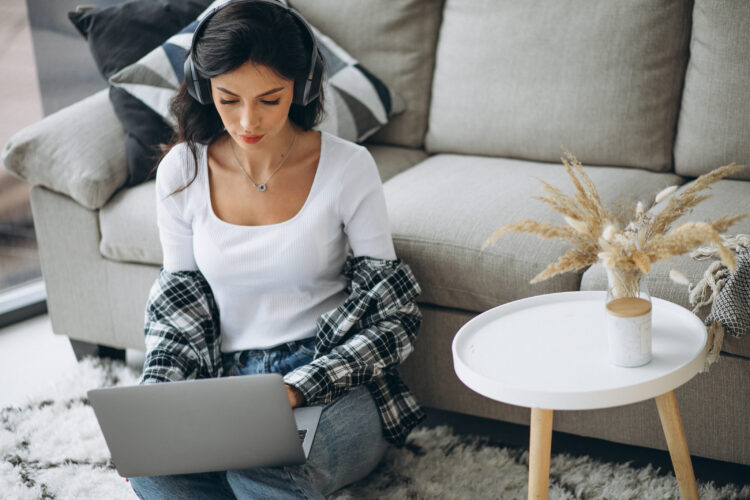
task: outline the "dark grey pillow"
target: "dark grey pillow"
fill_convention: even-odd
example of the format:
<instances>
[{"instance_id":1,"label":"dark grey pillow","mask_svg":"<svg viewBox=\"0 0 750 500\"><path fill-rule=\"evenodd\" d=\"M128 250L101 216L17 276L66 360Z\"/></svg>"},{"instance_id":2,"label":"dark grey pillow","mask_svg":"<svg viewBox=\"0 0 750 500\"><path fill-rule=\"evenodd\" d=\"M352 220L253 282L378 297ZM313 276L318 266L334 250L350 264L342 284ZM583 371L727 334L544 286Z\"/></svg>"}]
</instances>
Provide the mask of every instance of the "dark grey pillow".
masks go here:
<instances>
[{"instance_id":1,"label":"dark grey pillow","mask_svg":"<svg viewBox=\"0 0 750 500\"><path fill-rule=\"evenodd\" d=\"M133 0L124 3L106 7L71 12L67 15L75 27L88 42L89 49L102 76L107 79L118 70L136 61L188 24L210 4L211 0Z\"/></svg>"},{"instance_id":2,"label":"dark grey pillow","mask_svg":"<svg viewBox=\"0 0 750 500\"><path fill-rule=\"evenodd\" d=\"M73 12L69 12L69 18L76 28L88 42L89 49L102 76L107 79L114 73L138 60L187 25L210 4L212 0L135 0L116 5ZM126 131L126 154L128 170L128 178L125 185L132 186L147 180L161 154L160 145L170 141L173 131L160 116L140 101L120 89L110 87L110 100L118 117Z\"/></svg>"}]
</instances>

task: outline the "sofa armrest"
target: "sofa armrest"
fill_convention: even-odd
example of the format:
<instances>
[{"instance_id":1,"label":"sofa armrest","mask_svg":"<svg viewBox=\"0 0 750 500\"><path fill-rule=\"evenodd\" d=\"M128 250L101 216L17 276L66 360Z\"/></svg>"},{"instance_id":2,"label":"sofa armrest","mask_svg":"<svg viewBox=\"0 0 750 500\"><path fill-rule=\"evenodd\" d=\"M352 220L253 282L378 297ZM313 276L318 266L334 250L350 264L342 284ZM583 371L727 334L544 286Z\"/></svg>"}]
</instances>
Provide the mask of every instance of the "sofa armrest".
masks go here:
<instances>
[{"instance_id":1,"label":"sofa armrest","mask_svg":"<svg viewBox=\"0 0 750 500\"><path fill-rule=\"evenodd\" d=\"M17 132L2 149L2 161L6 169L14 175L35 185L41 185L51 190L67 195L84 207L98 210L127 181L127 170L125 147L125 131L116 116L109 100L107 90L102 90L43 119Z\"/></svg>"}]
</instances>

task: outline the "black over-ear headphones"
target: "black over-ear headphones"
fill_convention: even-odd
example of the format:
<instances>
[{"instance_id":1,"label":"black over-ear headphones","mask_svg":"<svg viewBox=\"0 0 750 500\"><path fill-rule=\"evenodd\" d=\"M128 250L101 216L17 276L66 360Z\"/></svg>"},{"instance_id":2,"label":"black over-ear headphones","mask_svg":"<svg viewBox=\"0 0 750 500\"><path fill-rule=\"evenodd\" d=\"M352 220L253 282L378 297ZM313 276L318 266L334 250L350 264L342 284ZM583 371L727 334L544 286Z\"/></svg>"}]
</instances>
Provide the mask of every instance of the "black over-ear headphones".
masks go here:
<instances>
[{"instance_id":1,"label":"black over-ear headphones","mask_svg":"<svg viewBox=\"0 0 750 500\"><path fill-rule=\"evenodd\" d=\"M190 50L184 63L184 74L186 87L189 94L200 103L204 105L212 103L210 79L200 74L191 58L196 48L196 43L209 20L220 10L230 5L238 3L264 3L283 9L294 17L309 36L312 48L309 69L304 80L295 80L294 84L293 103L298 105L305 106L314 100L319 96L324 66L323 61L318 50L316 40L311 28L301 15L292 8L273 0L230 0L230 1L213 9L203 18L194 31Z\"/></svg>"}]
</instances>

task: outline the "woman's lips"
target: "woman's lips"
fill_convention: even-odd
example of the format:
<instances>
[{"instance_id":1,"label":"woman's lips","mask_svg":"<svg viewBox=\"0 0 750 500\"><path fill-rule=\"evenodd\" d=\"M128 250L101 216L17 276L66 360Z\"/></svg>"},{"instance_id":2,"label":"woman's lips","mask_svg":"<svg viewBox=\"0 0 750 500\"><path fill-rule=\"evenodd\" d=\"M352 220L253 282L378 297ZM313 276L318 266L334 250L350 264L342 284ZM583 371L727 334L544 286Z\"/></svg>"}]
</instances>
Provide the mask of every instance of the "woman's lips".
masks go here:
<instances>
[{"instance_id":1,"label":"woman's lips","mask_svg":"<svg viewBox=\"0 0 750 500\"><path fill-rule=\"evenodd\" d=\"M261 140L264 136L262 135L254 136L250 136L240 135L240 138L246 143L253 144L251 143L256 143Z\"/></svg>"}]
</instances>

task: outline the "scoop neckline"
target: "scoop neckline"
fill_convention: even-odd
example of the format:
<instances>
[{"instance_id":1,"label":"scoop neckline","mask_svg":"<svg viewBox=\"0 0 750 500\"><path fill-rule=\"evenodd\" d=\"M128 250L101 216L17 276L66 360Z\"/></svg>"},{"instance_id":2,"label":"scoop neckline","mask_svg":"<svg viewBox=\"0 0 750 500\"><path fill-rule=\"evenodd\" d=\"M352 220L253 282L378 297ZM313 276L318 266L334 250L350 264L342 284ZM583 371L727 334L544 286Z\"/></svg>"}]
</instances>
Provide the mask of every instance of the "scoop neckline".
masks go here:
<instances>
[{"instance_id":1,"label":"scoop neckline","mask_svg":"<svg viewBox=\"0 0 750 500\"><path fill-rule=\"evenodd\" d=\"M217 221L225 225L238 228L246 228L250 229L279 227L291 223L299 218L309 204L318 183L319 178L324 156L327 151L325 136L326 137L325 131L320 131L321 137L321 142L320 153L316 170L310 189L304 203L295 215L288 219L274 224L254 225L247 225L231 223L220 218L214 211L213 206L210 189L210 180L208 162L208 145L205 145L203 152L202 165L207 180L204 184L205 194L208 201L208 210L211 216Z\"/></svg>"}]
</instances>

